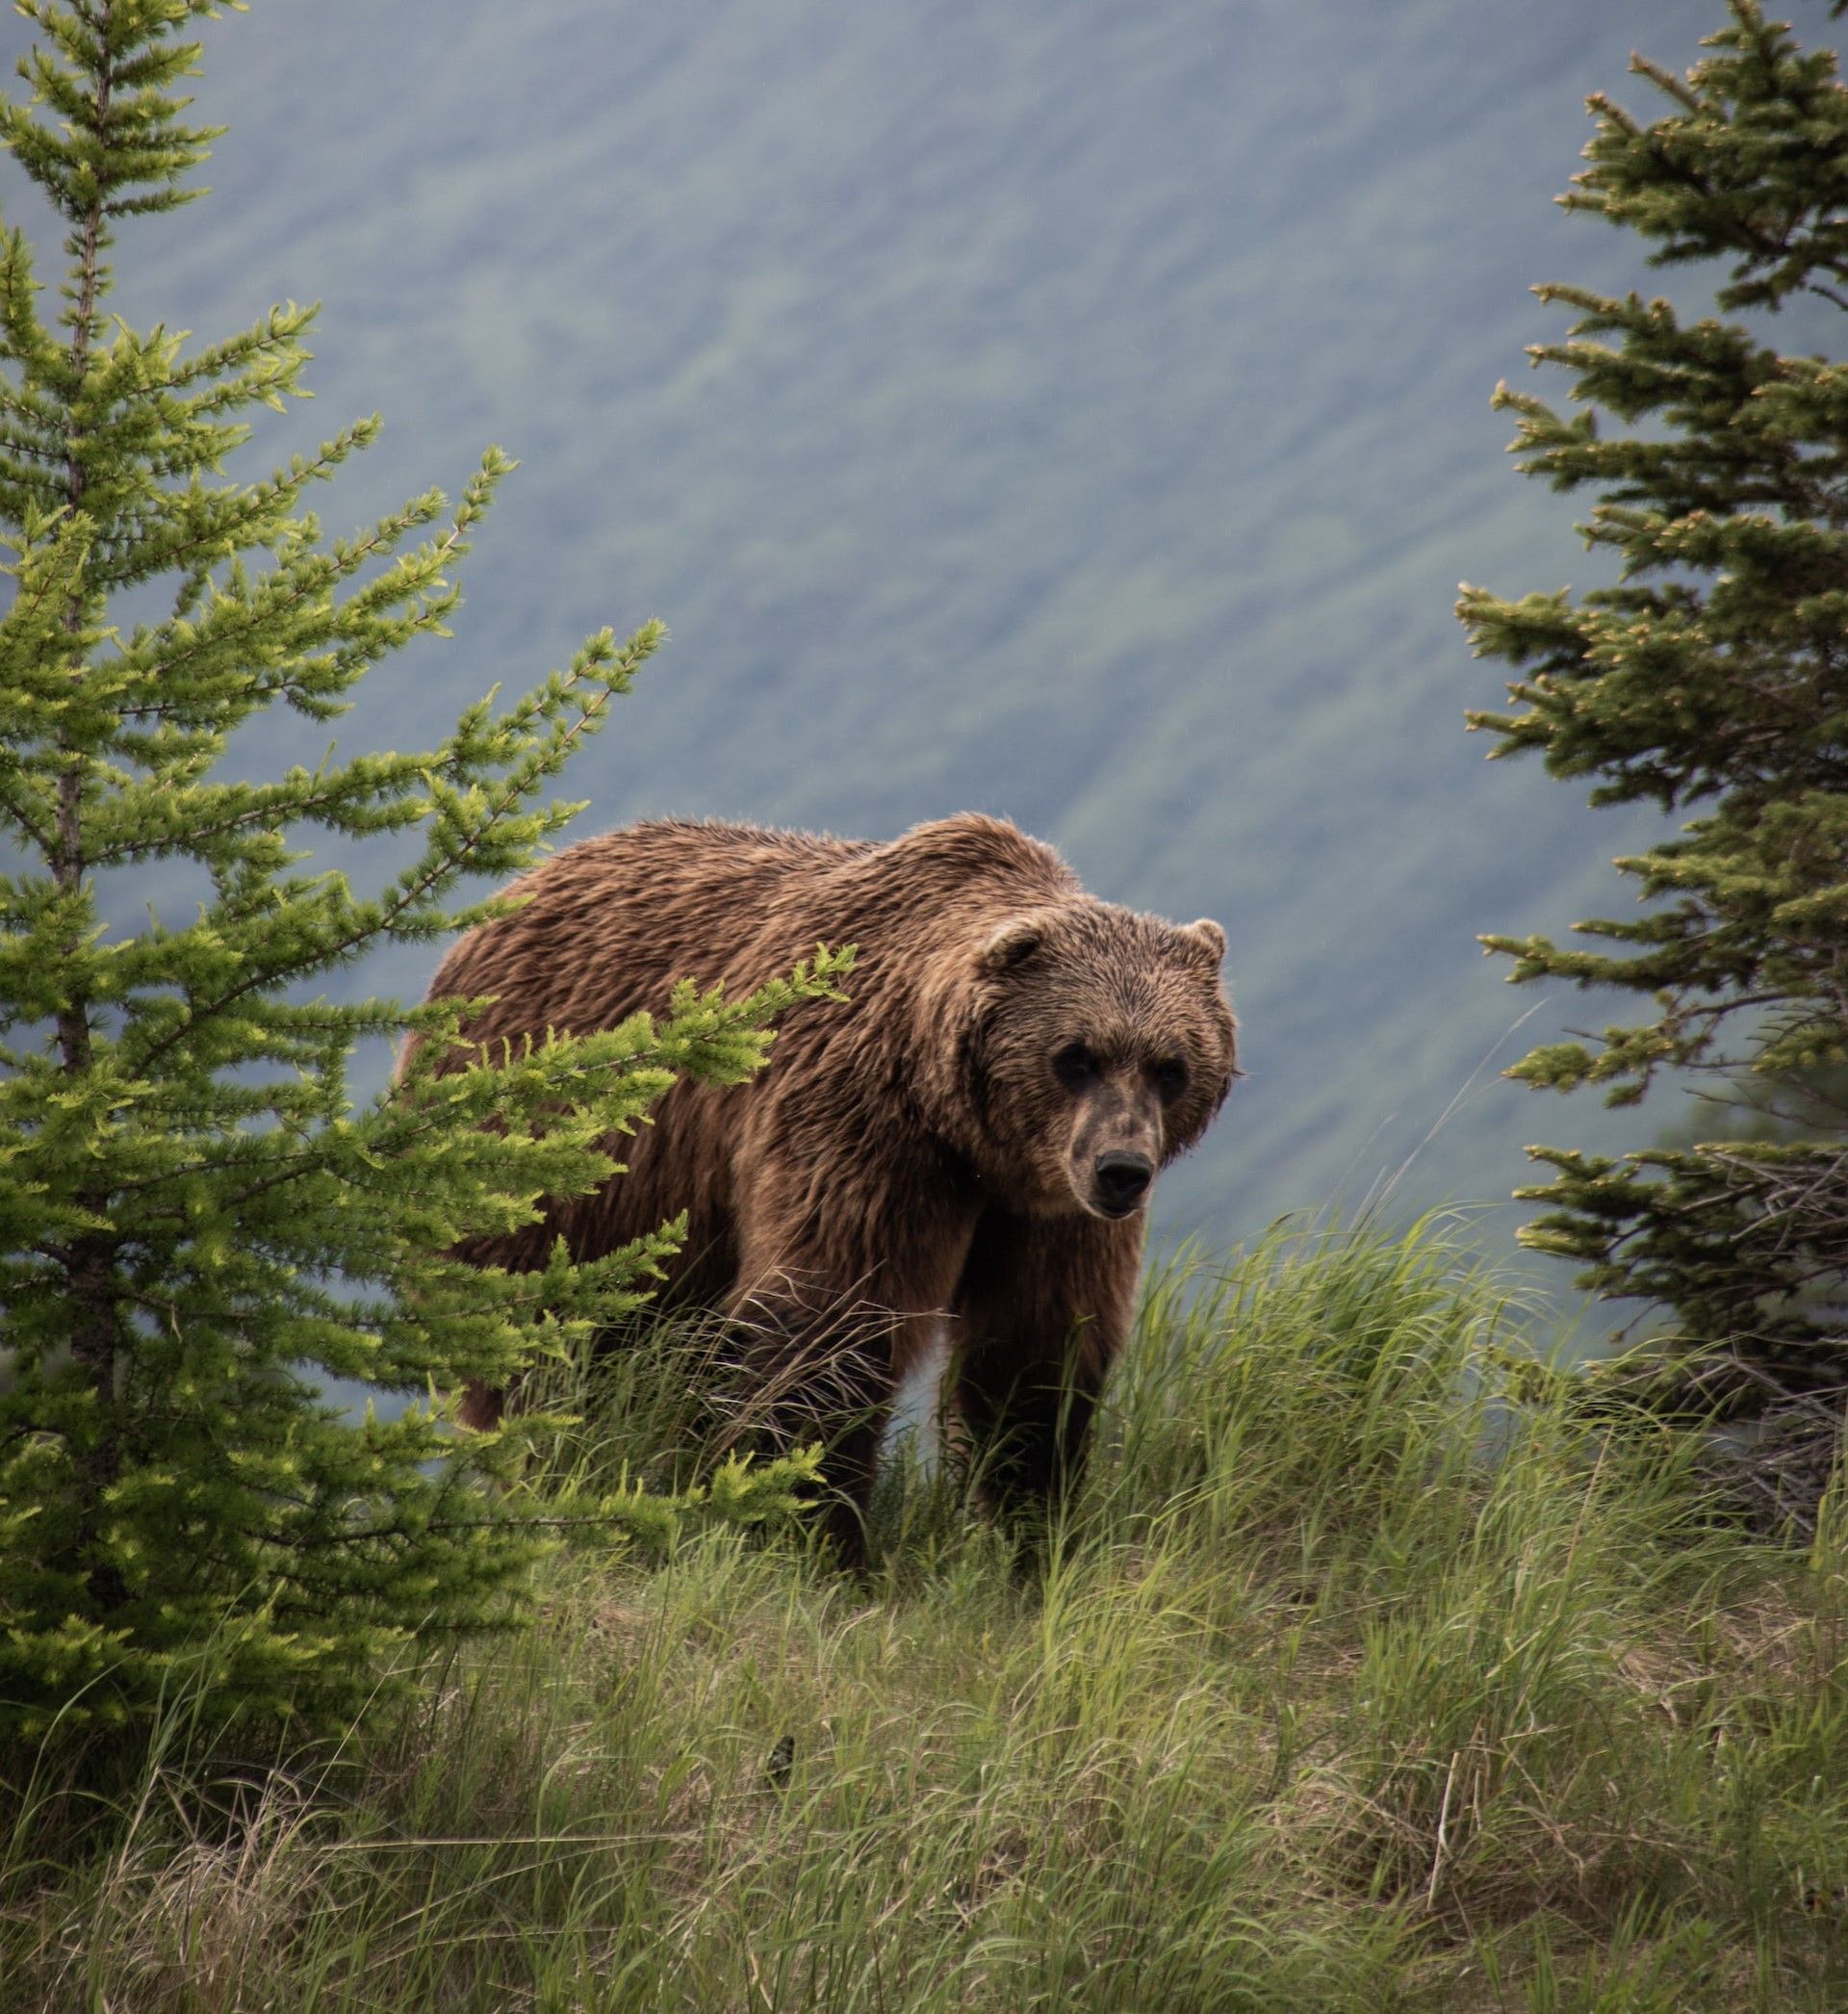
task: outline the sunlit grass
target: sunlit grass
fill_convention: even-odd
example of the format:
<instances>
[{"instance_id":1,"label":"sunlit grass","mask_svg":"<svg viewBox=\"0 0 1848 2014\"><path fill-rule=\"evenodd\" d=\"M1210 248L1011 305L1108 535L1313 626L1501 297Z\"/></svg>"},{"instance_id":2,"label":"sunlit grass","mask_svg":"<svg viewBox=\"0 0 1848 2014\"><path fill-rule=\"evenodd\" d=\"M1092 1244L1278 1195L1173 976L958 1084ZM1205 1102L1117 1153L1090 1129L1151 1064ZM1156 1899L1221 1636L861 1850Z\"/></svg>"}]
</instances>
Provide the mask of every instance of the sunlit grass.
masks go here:
<instances>
[{"instance_id":1,"label":"sunlit grass","mask_svg":"<svg viewBox=\"0 0 1848 2014\"><path fill-rule=\"evenodd\" d=\"M953 1480L888 1504L885 1562L870 1589L834 1576L811 1548L688 1528L664 1559L559 1557L533 1633L433 1661L426 1703L345 1747L210 1793L204 1739L179 1709L158 1761L98 1812L72 1807L54 1766L13 1799L0 1891L0 2000L11 2009L1833 2009L1848 2003L1848 1517L1832 1513L1809 1549L1777 1549L1704 1503L1687 1444L1639 1423L1596 1428L1499 1396L1491 1365L1531 1324L1436 1226L1404 1236L1284 1230L1219 1266L1194 1252L1149 1283L1142 1330L1116 1381L1089 1480L1057 1543L1029 1569ZM598 1375L586 1425L559 1457L577 1471L683 1481L701 1336L664 1331Z\"/></svg>"}]
</instances>

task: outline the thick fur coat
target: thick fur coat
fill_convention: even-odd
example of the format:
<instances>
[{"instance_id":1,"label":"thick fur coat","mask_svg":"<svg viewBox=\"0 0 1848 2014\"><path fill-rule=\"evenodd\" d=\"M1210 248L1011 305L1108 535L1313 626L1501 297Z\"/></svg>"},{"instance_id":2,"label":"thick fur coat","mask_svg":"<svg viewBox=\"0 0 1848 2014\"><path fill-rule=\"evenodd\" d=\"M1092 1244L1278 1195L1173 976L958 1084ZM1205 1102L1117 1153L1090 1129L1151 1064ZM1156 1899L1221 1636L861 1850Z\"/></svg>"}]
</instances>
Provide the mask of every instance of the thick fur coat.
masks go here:
<instances>
[{"instance_id":1,"label":"thick fur coat","mask_svg":"<svg viewBox=\"0 0 1848 2014\"><path fill-rule=\"evenodd\" d=\"M952 1404L998 1495L1045 1497L1060 1490L1081 1450L1092 1402L1130 1324L1152 1175L1200 1137L1235 1076L1235 1025L1219 979L1225 939L1216 923L1172 924L1091 898L1054 851L1006 823L971 813L923 825L886 844L682 820L642 824L570 846L513 885L525 906L464 936L440 965L430 996L495 996L463 1031L472 1043L605 1028L639 1009L660 1012L681 977L739 994L786 970L822 942L859 947L846 1002L805 1002L783 1020L767 1069L741 1088L677 1084L621 1153L628 1170L595 1197L558 1202L539 1226L471 1253L513 1268L539 1264L560 1232L577 1256L598 1255L684 1211L688 1236L667 1288L671 1300L725 1309L754 1341L768 1388L824 1391L842 1424L830 1472L863 1509L884 1409L897 1381L949 1341ZM475 1392L464 1413L479 1425L499 1416L499 1395Z\"/></svg>"}]
</instances>

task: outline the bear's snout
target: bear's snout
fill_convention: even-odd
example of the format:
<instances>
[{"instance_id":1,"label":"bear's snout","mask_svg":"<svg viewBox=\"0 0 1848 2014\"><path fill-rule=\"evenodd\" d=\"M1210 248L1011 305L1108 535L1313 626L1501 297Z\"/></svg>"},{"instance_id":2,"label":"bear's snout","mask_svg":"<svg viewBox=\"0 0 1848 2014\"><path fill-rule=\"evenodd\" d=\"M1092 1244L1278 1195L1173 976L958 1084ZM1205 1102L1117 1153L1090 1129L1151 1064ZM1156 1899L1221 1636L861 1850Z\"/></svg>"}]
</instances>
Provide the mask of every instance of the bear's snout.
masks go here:
<instances>
[{"instance_id":1,"label":"bear's snout","mask_svg":"<svg viewBox=\"0 0 1848 2014\"><path fill-rule=\"evenodd\" d=\"M1114 1217L1126 1216L1141 1205L1152 1182L1155 1173L1154 1163L1144 1154L1112 1149L1097 1155L1092 1172L1093 1187L1098 1205L1104 1214Z\"/></svg>"},{"instance_id":2,"label":"bear's snout","mask_svg":"<svg viewBox=\"0 0 1848 2014\"><path fill-rule=\"evenodd\" d=\"M1064 1172L1070 1196L1086 1214L1115 1222L1131 1216L1147 1202L1163 1153L1163 1110L1160 1092L1150 1072L1136 1055L1092 1065L1090 1079L1075 1092L1071 1132L1066 1143Z\"/></svg>"}]
</instances>

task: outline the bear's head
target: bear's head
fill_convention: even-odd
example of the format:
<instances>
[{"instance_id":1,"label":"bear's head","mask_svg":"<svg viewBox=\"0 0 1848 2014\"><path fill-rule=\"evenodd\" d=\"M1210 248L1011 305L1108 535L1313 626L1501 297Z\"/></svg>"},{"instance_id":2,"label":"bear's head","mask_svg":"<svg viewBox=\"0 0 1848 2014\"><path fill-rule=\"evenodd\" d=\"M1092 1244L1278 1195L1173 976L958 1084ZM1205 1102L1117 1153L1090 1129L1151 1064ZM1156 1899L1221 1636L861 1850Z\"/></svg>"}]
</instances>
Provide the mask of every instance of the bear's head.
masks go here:
<instances>
[{"instance_id":1,"label":"bear's head","mask_svg":"<svg viewBox=\"0 0 1848 2014\"><path fill-rule=\"evenodd\" d=\"M1236 1024L1219 978L1226 937L1210 919L1179 926L1084 896L1024 911L984 930L973 948L974 999L964 1052L965 1079L983 1137L980 1158L1031 1215L1087 1213L1111 1220L1128 1217L1145 1205L1157 1171L1195 1143L1221 1105L1236 1074Z\"/></svg>"}]
</instances>

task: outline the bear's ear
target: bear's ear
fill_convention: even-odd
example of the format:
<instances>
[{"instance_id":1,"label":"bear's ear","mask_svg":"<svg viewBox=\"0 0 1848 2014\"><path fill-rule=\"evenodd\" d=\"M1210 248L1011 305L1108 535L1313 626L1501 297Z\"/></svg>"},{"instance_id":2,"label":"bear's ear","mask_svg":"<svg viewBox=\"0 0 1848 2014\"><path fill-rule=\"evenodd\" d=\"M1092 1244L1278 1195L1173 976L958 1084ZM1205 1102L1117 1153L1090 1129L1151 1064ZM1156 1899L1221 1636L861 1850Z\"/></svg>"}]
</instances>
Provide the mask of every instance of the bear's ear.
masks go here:
<instances>
[{"instance_id":1,"label":"bear's ear","mask_svg":"<svg viewBox=\"0 0 1848 2014\"><path fill-rule=\"evenodd\" d=\"M1040 917L1028 915L1013 918L999 928L984 944L979 955L979 962L983 970L993 975L1016 968L1036 954L1043 942L1045 926Z\"/></svg>"},{"instance_id":2,"label":"bear's ear","mask_svg":"<svg viewBox=\"0 0 1848 2014\"><path fill-rule=\"evenodd\" d=\"M1208 951L1216 968L1223 958L1227 947L1226 936L1220 925L1209 918L1202 917L1183 927L1180 934L1196 942Z\"/></svg>"}]
</instances>

